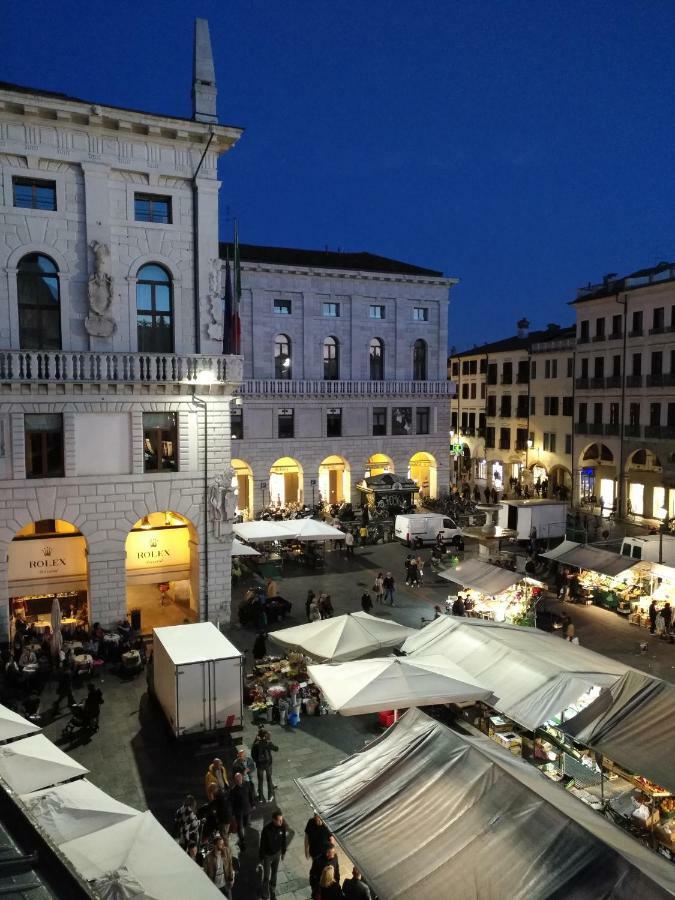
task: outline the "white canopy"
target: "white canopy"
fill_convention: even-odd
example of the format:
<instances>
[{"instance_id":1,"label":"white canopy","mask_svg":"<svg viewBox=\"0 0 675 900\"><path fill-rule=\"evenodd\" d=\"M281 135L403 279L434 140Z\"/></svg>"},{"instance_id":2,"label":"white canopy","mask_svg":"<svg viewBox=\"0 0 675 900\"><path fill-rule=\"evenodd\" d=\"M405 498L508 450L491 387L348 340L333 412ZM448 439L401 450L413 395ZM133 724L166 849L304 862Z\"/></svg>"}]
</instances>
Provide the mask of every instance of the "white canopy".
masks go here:
<instances>
[{"instance_id":1,"label":"white canopy","mask_svg":"<svg viewBox=\"0 0 675 900\"><path fill-rule=\"evenodd\" d=\"M465 674L441 655L421 657L391 657L361 660L334 665L311 665L308 670L313 681L320 687L332 709L344 715L359 715L389 709L397 709L453 702L458 703L490 699L490 692L466 680Z\"/></svg>"},{"instance_id":2,"label":"white canopy","mask_svg":"<svg viewBox=\"0 0 675 900\"><path fill-rule=\"evenodd\" d=\"M46 833L53 842L58 845L102 829L128 818L140 815L139 811L116 800L85 778L44 790L21 795L20 799L27 809L29 814Z\"/></svg>"},{"instance_id":3,"label":"white canopy","mask_svg":"<svg viewBox=\"0 0 675 900\"><path fill-rule=\"evenodd\" d=\"M62 751L42 734L37 734L13 742L0 747L0 776L12 791L21 794L42 789L85 774L89 771Z\"/></svg>"},{"instance_id":4,"label":"white canopy","mask_svg":"<svg viewBox=\"0 0 675 900\"><path fill-rule=\"evenodd\" d=\"M499 699L494 705L497 710L531 730L564 710L594 686L609 687L630 669L626 666L592 651L535 629L466 618L444 616L437 619L405 641L402 649L411 656L440 654L457 665L467 679L493 692Z\"/></svg>"},{"instance_id":5,"label":"white canopy","mask_svg":"<svg viewBox=\"0 0 675 900\"><path fill-rule=\"evenodd\" d=\"M149 812L144 812L111 826L62 844L60 849L83 878L88 881L101 897L110 898L142 897L151 900L222 900L222 894Z\"/></svg>"},{"instance_id":6,"label":"white canopy","mask_svg":"<svg viewBox=\"0 0 675 900\"><path fill-rule=\"evenodd\" d=\"M311 518L296 519L287 520L277 523L287 530L288 536L294 538L305 541L313 541L344 540L345 536L344 532L324 522Z\"/></svg>"},{"instance_id":7,"label":"white canopy","mask_svg":"<svg viewBox=\"0 0 675 900\"><path fill-rule=\"evenodd\" d=\"M262 542L288 539L289 535L288 531L282 527L282 522L262 520L237 523L233 524L233 530L236 535L244 541L253 542Z\"/></svg>"},{"instance_id":8,"label":"white canopy","mask_svg":"<svg viewBox=\"0 0 675 900\"><path fill-rule=\"evenodd\" d=\"M285 629L270 633L270 637L283 646L304 652L315 659L326 661L342 661L353 660L379 649L398 646L409 636L417 632L413 629L361 612L356 612Z\"/></svg>"},{"instance_id":9,"label":"white canopy","mask_svg":"<svg viewBox=\"0 0 675 900\"><path fill-rule=\"evenodd\" d=\"M22 716L6 706L0 705L0 742L8 741L31 734L40 730L38 726L26 719Z\"/></svg>"},{"instance_id":10,"label":"white canopy","mask_svg":"<svg viewBox=\"0 0 675 900\"><path fill-rule=\"evenodd\" d=\"M454 568L445 569L439 573L441 577L464 587L471 588L489 596L494 596L506 590L523 579L523 575L490 564L476 559L470 559L459 564Z\"/></svg>"},{"instance_id":11,"label":"white canopy","mask_svg":"<svg viewBox=\"0 0 675 900\"><path fill-rule=\"evenodd\" d=\"M258 556L261 554L257 550L243 543L235 537L233 540L231 554L233 557L240 556Z\"/></svg>"},{"instance_id":12,"label":"white canopy","mask_svg":"<svg viewBox=\"0 0 675 900\"><path fill-rule=\"evenodd\" d=\"M611 577L618 576L635 566L639 561L599 548L565 540L554 549L540 555L545 558L554 560L559 563L581 569L593 571Z\"/></svg>"}]
</instances>

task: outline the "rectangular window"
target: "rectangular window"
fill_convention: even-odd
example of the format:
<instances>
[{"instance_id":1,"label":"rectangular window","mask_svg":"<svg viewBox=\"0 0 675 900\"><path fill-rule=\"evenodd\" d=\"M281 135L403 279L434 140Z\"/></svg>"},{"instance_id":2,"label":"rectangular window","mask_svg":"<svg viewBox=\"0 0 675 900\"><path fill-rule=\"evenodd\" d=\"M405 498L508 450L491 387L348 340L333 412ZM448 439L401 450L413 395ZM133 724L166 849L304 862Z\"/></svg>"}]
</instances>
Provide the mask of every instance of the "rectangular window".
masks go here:
<instances>
[{"instance_id":1,"label":"rectangular window","mask_svg":"<svg viewBox=\"0 0 675 900\"><path fill-rule=\"evenodd\" d=\"M609 406L609 424L614 425L619 425L619 404L615 402L611 402Z\"/></svg>"},{"instance_id":2,"label":"rectangular window","mask_svg":"<svg viewBox=\"0 0 675 900\"><path fill-rule=\"evenodd\" d=\"M556 452L556 434L552 432L549 436L549 452L554 453Z\"/></svg>"},{"instance_id":3,"label":"rectangular window","mask_svg":"<svg viewBox=\"0 0 675 900\"><path fill-rule=\"evenodd\" d=\"M640 426L640 403L632 402L629 406L629 424L632 426Z\"/></svg>"},{"instance_id":4,"label":"rectangular window","mask_svg":"<svg viewBox=\"0 0 675 900\"><path fill-rule=\"evenodd\" d=\"M486 426L486 417L485 413L479 413L478 420L479 435L484 435Z\"/></svg>"},{"instance_id":5,"label":"rectangular window","mask_svg":"<svg viewBox=\"0 0 675 900\"><path fill-rule=\"evenodd\" d=\"M667 427L671 428L675 427L675 403L670 401L667 405Z\"/></svg>"},{"instance_id":6,"label":"rectangular window","mask_svg":"<svg viewBox=\"0 0 675 900\"><path fill-rule=\"evenodd\" d=\"M594 362L594 378L604 378L604 357L595 357Z\"/></svg>"},{"instance_id":7,"label":"rectangular window","mask_svg":"<svg viewBox=\"0 0 675 900\"><path fill-rule=\"evenodd\" d=\"M387 407L373 407L372 432L373 436L383 436L387 434ZM454 426L456 430L456 420ZM456 413L452 414L456 417Z\"/></svg>"},{"instance_id":8,"label":"rectangular window","mask_svg":"<svg viewBox=\"0 0 675 900\"><path fill-rule=\"evenodd\" d=\"M519 395L517 399L517 409L516 414L518 418L523 419L528 417L528 410L529 404L528 397L525 393L524 395Z\"/></svg>"},{"instance_id":9,"label":"rectangular window","mask_svg":"<svg viewBox=\"0 0 675 900\"><path fill-rule=\"evenodd\" d=\"M502 369L502 384L513 384L513 364L510 362L504 362Z\"/></svg>"},{"instance_id":10,"label":"rectangular window","mask_svg":"<svg viewBox=\"0 0 675 900\"><path fill-rule=\"evenodd\" d=\"M160 413L143 413L144 455L144 471L148 472L169 471L178 471L178 414L171 412L162 412Z\"/></svg>"},{"instance_id":11,"label":"rectangular window","mask_svg":"<svg viewBox=\"0 0 675 900\"><path fill-rule=\"evenodd\" d=\"M413 319L416 321L428 321L429 317L429 312L428 308L424 307L413 307Z\"/></svg>"},{"instance_id":12,"label":"rectangular window","mask_svg":"<svg viewBox=\"0 0 675 900\"><path fill-rule=\"evenodd\" d=\"M486 374L487 370L487 358L483 357L480 359L479 370L480 374ZM675 307L673 307L673 308L675 312Z\"/></svg>"},{"instance_id":13,"label":"rectangular window","mask_svg":"<svg viewBox=\"0 0 675 900\"><path fill-rule=\"evenodd\" d=\"M511 443L511 433L510 428L500 428L500 442L499 449L510 449Z\"/></svg>"},{"instance_id":14,"label":"rectangular window","mask_svg":"<svg viewBox=\"0 0 675 900\"><path fill-rule=\"evenodd\" d=\"M586 424L587 420L587 402L580 402L578 408L578 422L581 424Z\"/></svg>"},{"instance_id":15,"label":"rectangular window","mask_svg":"<svg viewBox=\"0 0 675 900\"><path fill-rule=\"evenodd\" d=\"M463 360L462 363L462 374L464 375L468 375L469 373L469 360Z\"/></svg>"},{"instance_id":16,"label":"rectangular window","mask_svg":"<svg viewBox=\"0 0 675 900\"><path fill-rule=\"evenodd\" d=\"M510 417L512 414L512 403L510 395L502 395L501 399L500 410L500 417Z\"/></svg>"},{"instance_id":17,"label":"rectangular window","mask_svg":"<svg viewBox=\"0 0 675 900\"><path fill-rule=\"evenodd\" d=\"M640 310L635 310L632 315L632 323L631 334L634 336L638 336L642 335L643 327L643 312Z\"/></svg>"},{"instance_id":18,"label":"rectangular window","mask_svg":"<svg viewBox=\"0 0 675 900\"><path fill-rule=\"evenodd\" d=\"M325 317L340 317L340 304L335 302L324 302L322 305L322 315Z\"/></svg>"},{"instance_id":19,"label":"rectangular window","mask_svg":"<svg viewBox=\"0 0 675 900\"><path fill-rule=\"evenodd\" d=\"M543 450L546 452L550 451L549 450L549 442L550 434L545 432L543 434Z\"/></svg>"},{"instance_id":20,"label":"rectangular window","mask_svg":"<svg viewBox=\"0 0 675 900\"><path fill-rule=\"evenodd\" d=\"M544 378L547 379L551 378L551 361L552 360L549 359L545 360L545 365Z\"/></svg>"},{"instance_id":21,"label":"rectangular window","mask_svg":"<svg viewBox=\"0 0 675 900\"><path fill-rule=\"evenodd\" d=\"M612 337L620 337L622 334L622 318L621 314L617 314L612 316L612 331L611 333Z\"/></svg>"},{"instance_id":22,"label":"rectangular window","mask_svg":"<svg viewBox=\"0 0 675 900\"><path fill-rule=\"evenodd\" d=\"M553 359L551 369L552 373L551 377L554 378L554 379L558 377L558 361L557 359Z\"/></svg>"},{"instance_id":23,"label":"rectangular window","mask_svg":"<svg viewBox=\"0 0 675 900\"><path fill-rule=\"evenodd\" d=\"M657 402L652 402L654 403L650 403L650 426L655 427L660 426L661 422L661 403Z\"/></svg>"},{"instance_id":24,"label":"rectangular window","mask_svg":"<svg viewBox=\"0 0 675 900\"><path fill-rule=\"evenodd\" d=\"M430 407L416 407L416 434L429 434L430 426Z\"/></svg>"},{"instance_id":25,"label":"rectangular window","mask_svg":"<svg viewBox=\"0 0 675 900\"><path fill-rule=\"evenodd\" d=\"M486 411L488 417L496 417L496 399L497 399L495 395L489 395L487 398L487 407Z\"/></svg>"},{"instance_id":26,"label":"rectangular window","mask_svg":"<svg viewBox=\"0 0 675 900\"><path fill-rule=\"evenodd\" d=\"M393 407L392 412L391 431L392 435L412 435L412 407Z\"/></svg>"},{"instance_id":27,"label":"rectangular window","mask_svg":"<svg viewBox=\"0 0 675 900\"><path fill-rule=\"evenodd\" d=\"M530 416L532 416L536 415L536 397L534 396L530 396Z\"/></svg>"},{"instance_id":28,"label":"rectangular window","mask_svg":"<svg viewBox=\"0 0 675 900\"><path fill-rule=\"evenodd\" d=\"M458 377L459 375L459 362L453 362L452 365L452 377Z\"/></svg>"},{"instance_id":29,"label":"rectangular window","mask_svg":"<svg viewBox=\"0 0 675 900\"><path fill-rule=\"evenodd\" d=\"M488 365L487 380L488 385L496 385L498 381L498 367L496 363Z\"/></svg>"},{"instance_id":30,"label":"rectangular window","mask_svg":"<svg viewBox=\"0 0 675 900\"><path fill-rule=\"evenodd\" d=\"M603 420L603 403L593 403L594 413L594 418L593 420L594 424L602 424Z\"/></svg>"},{"instance_id":31,"label":"rectangular window","mask_svg":"<svg viewBox=\"0 0 675 900\"><path fill-rule=\"evenodd\" d=\"M486 431L485 444L486 448L495 448L495 428L491 426L486 427Z\"/></svg>"},{"instance_id":32,"label":"rectangular window","mask_svg":"<svg viewBox=\"0 0 675 900\"><path fill-rule=\"evenodd\" d=\"M462 399L468 399L469 397L469 387L468 383L464 382L462 385Z\"/></svg>"},{"instance_id":33,"label":"rectangular window","mask_svg":"<svg viewBox=\"0 0 675 900\"><path fill-rule=\"evenodd\" d=\"M17 208L35 209L45 211L53 211L57 210L56 199L56 185L54 181L15 177L12 181L13 189L13 205Z\"/></svg>"},{"instance_id":34,"label":"rectangular window","mask_svg":"<svg viewBox=\"0 0 675 900\"><path fill-rule=\"evenodd\" d=\"M572 452L572 434L565 434L565 454L569 456Z\"/></svg>"},{"instance_id":35,"label":"rectangular window","mask_svg":"<svg viewBox=\"0 0 675 900\"><path fill-rule=\"evenodd\" d=\"M528 360L522 360L518 362L517 375L517 382L520 384L527 384L529 379L529 364Z\"/></svg>"},{"instance_id":36,"label":"rectangular window","mask_svg":"<svg viewBox=\"0 0 675 900\"><path fill-rule=\"evenodd\" d=\"M665 325L665 309L662 307L653 309L653 330L657 332L663 332Z\"/></svg>"},{"instance_id":37,"label":"rectangular window","mask_svg":"<svg viewBox=\"0 0 675 900\"><path fill-rule=\"evenodd\" d=\"M468 418L468 426L469 430L472 435L475 433L476 421L476 416L475 412L470 412Z\"/></svg>"},{"instance_id":38,"label":"rectangular window","mask_svg":"<svg viewBox=\"0 0 675 900\"><path fill-rule=\"evenodd\" d=\"M468 412L462 412L461 417L461 430L463 434L467 432L468 426Z\"/></svg>"},{"instance_id":39,"label":"rectangular window","mask_svg":"<svg viewBox=\"0 0 675 900\"><path fill-rule=\"evenodd\" d=\"M451 427L453 432L457 432L457 413L458 412L454 411L451 414Z\"/></svg>"},{"instance_id":40,"label":"rectangular window","mask_svg":"<svg viewBox=\"0 0 675 900\"><path fill-rule=\"evenodd\" d=\"M567 377L572 378L574 374L574 357L567 357Z\"/></svg>"},{"instance_id":41,"label":"rectangular window","mask_svg":"<svg viewBox=\"0 0 675 900\"><path fill-rule=\"evenodd\" d=\"M562 416L573 416L573 400L571 396L566 396L562 398Z\"/></svg>"},{"instance_id":42,"label":"rectangular window","mask_svg":"<svg viewBox=\"0 0 675 900\"><path fill-rule=\"evenodd\" d=\"M294 438L294 409L279 409L277 417L277 426L278 438L281 439Z\"/></svg>"},{"instance_id":43,"label":"rectangular window","mask_svg":"<svg viewBox=\"0 0 675 900\"><path fill-rule=\"evenodd\" d=\"M385 319L385 314L386 310L384 305L369 305L369 318L374 319L380 320ZM454 363L453 368L454 370Z\"/></svg>"},{"instance_id":44,"label":"rectangular window","mask_svg":"<svg viewBox=\"0 0 675 900\"><path fill-rule=\"evenodd\" d=\"M287 300L275 299L274 301L273 308L274 314L283 315L290 315L292 311L292 300Z\"/></svg>"},{"instance_id":45,"label":"rectangular window","mask_svg":"<svg viewBox=\"0 0 675 900\"><path fill-rule=\"evenodd\" d=\"M663 355L662 351L653 351L651 354L651 375L661 375L663 372Z\"/></svg>"},{"instance_id":46,"label":"rectangular window","mask_svg":"<svg viewBox=\"0 0 675 900\"><path fill-rule=\"evenodd\" d=\"M582 342L588 342L589 338L589 320L583 320L580 322L579 341Z\"/></svg>"},{"instance_id":47,"label":"rectangular window","mask_svg":"<svg viewBox=\"0 0 675 900\"><path fill-rule=\"evenodd\" d=\"M588 378L589 362L588 358L585 357L581 359L581 378Z\"/></svg>"},{"instance_id":48,"label":"rectangular window","mask_svg":"<svg viewBox=\"0 0 675 900\"><path fill-rule=\"evenodd\" d=\"M470 398L472 399L476 399L477 391L477 387L475 382L472 382L470 386Z\"/></svg>"},{"instance_id":49,"label":"rectangular window","mask_svg":"<svg viewBox=\"0 0 675 900\"><path fill-rule=\"evenodd\" d=\"M172 202L170 197L148 194L134 193L134 217L136 221L148 223L168 224L172 224Z\"/></svg>"},{"instance_id":50,"label":"rectangular window","mask_svg":"<svg viewBox=\"0 0 675 900\"><path fill-rule=\"evenodd\" d=\"M596 320L596 338L600 339L605 337L605 318L600 318Z\"/></svg>"},{"instance_id":51,"label":"rectangular window","mask_svg":"<svg viewBox=\"0 0 675 900\"><path fill-rule=\"evenodd\" d=\"M614 355L612 358L612 373L613 377L620 377L621 373L621 355Z\"/></svg>"},{"instance_id":52,"label":"rectangular window","mask_svg":"<svg viewBox=\"0 0 675 900\"><path fill-rule=\"evenodd\" d=\"M478 374L478 360L474 359L469 361L469 374L474 375Z\"/></svg>"},{"instance_id":53,"label":"rectangular window","mask_svg":"<svg viewBox=\"0 0 675 900\"><path fill-rule=\"evenodd\" d=\"M486 385L483 381L480 386L480 398L484 400L486 396Z\"/></svg>"},{"instance_id":54,"label":"rectangular window","mask_svg":"<svg viewBox=\"0 0 675 900\"><path fill-rule=\"evenodd\" d=\"M26 474L27 478L64 477L63 426L63 416L59 414L25 414L24 419Z\"/></svg>"},{"instance_id":55,"label":"rectangular window","mask_svg":"<svg viewBox=\"0 0 675 900\"><path fill-rule=\"evenodd\" d=\"M536 379L536 361L532 361L531 364L530 376L532 380Z\"/></svg>"},{"instance_id":56,"label":"rectangular window","mask_svg":"<svg viewBox=\"0 0 675 900\"><path fill-rule=\"evenodd\" d=\"M327 411L327 420L326 429L327 437L342 437L342 412L341 408L329 408Z\"/></svg>"},{"instance_id":57,"label":"rectangular window","mask_svg":"<svg viewBox=\"0 0 675 900\"><path fill-rule=\"evenodd\" d=\"M231 410L230 416L231 426L231 438L240 440L244 438L243 421L243 410L241 406L234 406Z\"/></svg>"},{"instance_id":58,"label":"rectangular window","mask_svg":"<svg viewBox=\"0 0 675 900\"><path fill-rule=\"evenodd\" d=\"M634 353L632 359L632 374L638 376L642 374L642 366L641 368L642 357L640 353Z\"/></svg>"}]
</instances>

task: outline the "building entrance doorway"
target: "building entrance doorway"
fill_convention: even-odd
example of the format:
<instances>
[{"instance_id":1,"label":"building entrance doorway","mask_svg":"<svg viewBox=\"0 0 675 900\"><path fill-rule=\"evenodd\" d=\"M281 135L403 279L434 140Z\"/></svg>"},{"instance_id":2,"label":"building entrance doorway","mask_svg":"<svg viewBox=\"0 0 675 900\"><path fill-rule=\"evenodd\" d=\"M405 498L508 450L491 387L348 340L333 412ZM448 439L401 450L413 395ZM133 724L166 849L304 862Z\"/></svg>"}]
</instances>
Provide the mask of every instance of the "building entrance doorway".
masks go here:
<instances>
[{"instance_id":1,"label":"building entrance doorway","mask_svg":"<svg viewBox=\"0 0 675 900\"><path fill-rule=\"evenodd\" d=\"M270 495L270 505L283 506L293 503L302 503L303 470L298 461L290 457L283 457L276 460L270 469L269 491Z\"/></svg>"},{"instance_id":2,"label":"building entrance doorway","mask_svg":"<svg viewBox=\"0 0 675 900\"><path fill-rule=\"evenodd\" d=\"M319 490L323 501L332 505L341 503L346 500L350 500L351 493L349 465L345 459L336 455L325 457L319 468Z\"/></svg>"}]
</instances>

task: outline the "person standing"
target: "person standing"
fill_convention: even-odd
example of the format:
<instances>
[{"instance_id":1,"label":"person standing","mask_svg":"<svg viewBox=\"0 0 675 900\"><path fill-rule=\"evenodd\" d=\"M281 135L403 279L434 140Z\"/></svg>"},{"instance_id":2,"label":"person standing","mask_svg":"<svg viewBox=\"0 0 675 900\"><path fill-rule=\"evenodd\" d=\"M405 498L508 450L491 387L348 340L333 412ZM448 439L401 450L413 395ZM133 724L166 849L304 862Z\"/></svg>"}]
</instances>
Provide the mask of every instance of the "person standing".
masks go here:
<instances>
[{"instance_id":1,"label":"person standing","mask_svg":"<svg viewBox=\"0 0 675 900\"><path fill-rule=\"evenodd\" d=\"M383 580L384 596L384 604L388 601L390 606L394 607L395 587L395 580L393 577L391 572L388 572Z\"/></svg>"},{"instance_id":2,"label":"person standing","mask_svg":"<svg viewBox=\"0 0 675 900\"><path fill-rule=\"evenodd\" d=\"M419 584L421 585L423 584L424 570L424 561L421 556L418 556L416 561L417 563L417 567Z\"/></svg>"},{"instance_id":3,"label":"person standing","mask_svg":"<svg viewBox=\"0 0 675 900\"><path fill-rule=\"evenodd\" d=\"M362 879L362 874L355 865L352 870L352 877L344 880L342 888L345 900L371 900L371 893L369 888Z\"/></svg>"},{"instance_id":4,"label":"person standing","mask_svg":"<svg viewBox=\"0 0 675 900\"><path fill-rule=\"evenodd\" d=\"M231 900L232 894L232 886L234 882L234 869L231 852L222 836L218 835L214 841L213 847L206 856L204 863L204 870L207 876L222 893Z\"/></svg>"},{"instance_id":5,"label":"person standing","mask_svg":"<svg viewBox=\"0 0 675 900\"><path fill-rule=\"evenodd\" d=\"M419 583L419 574L417 560L416 558L411 558L408 568L408 575L409 581L411 586L418 587Z\"/></svg>"},{"instance_id":6,"label":"person standing","mask_svg":"<svg viewBox=\"0 0 675 900\"><path fill-rule=\"evenodd\" d=\"M309 878L312 895L312 900L321 900L321 880L325 869L329 867L333 869L333 877L339 886L340 880L339 862L334 846L329 846L314 858L312 864L310 871Z\"/></svg>"},{"instance_id":7,"label":"person standing","mask_svg":"<svg viewBox=\"0 0 675 900\"><path fill-rule=\"evenodd\" d=\"M375 595L376 601L380 606L383 602L384 596L384 584L383 586L384 578L383 573L379 572L375 579L373 587Z\"/></svg>"},{"instance_id":8,"label":"person standing","mask_svg":"<svg viewBox=\"0 0 675 900\"><path fill-rule=\"evenodd\" d=\"M190 843L198 839L199 831L199 821L196 814L197 806L195 798L191 795L187 795L183 803L176 812L175 817L176 836L179 844L183 849L187 849Z\"/></svg>"},{"instance_id":9,"label":"person standing","mask_svg":"<svg viewBox=\"0 0 675 900\"><path fill-rule=\"evenodd\" d=\"M315 812L313 816L306 822L304 842L305 859L312 860L325 851L328 847L333 845L333 837L328 827L319 814Z\"/></svg>"},{"instance_id":10,"label":"person standing","mask_svg":"<svg viewBox=\"0 0 675 900\"><path fill-rule=\"evenodd\" d=\"M671 627L672 621L672 609L670 603L666 602L661 612L664 620L665 632L666 635L670 634Z\"/></svg>"},{"instance_id":11,"label":"person standing","mask_svg":"<svg viewBox=\"0 0 675 900\"><path fill-rule=\"evenodd\" d=\"M410 567L412 559L412 555L408 554L404 562L405 572L405 583L407 587L410 582Z\"/></svg>"},{"instance_id":12,"label":"person standing","mask_svg":"<svg viewBox=\"0 0 675 900\"><path fill-rule=\"evenodd\" d=\"M315 598L310 604L309 615L309 621L312 622L319 621L322 617L318 602Z\"/></svg>"},{"instance_id":13,"label":"person standing","mask_svg":"<svg viewBox=\"0 0 675 900\"><path fill-rule=\"evenodd\" d=\"M260 662L267 655L266 634L261 631L256 638L252 650L253 657L256 663Z\"/></svg>"},{"instance_id":14,"label":"person standing","mask_svg":"<svg viewBox=\"0 0 675 900\"><path fill-rule=\"evenodd\" d=\"M255 770L255 764L252 758L248 754L246 748L243 747L238 750L236 758L232 765L233 774L238 773L242 775L244 782L248 785L250 806L254 807L256 797L255 792L253 774Z\"/></svg>"},{"instance_id":15,"label":"person standing","mask_svg":"<svg viewBox=\"0 0 675 900\"><path fill-rule=\"evenodd\" d=\"M345 549L347 557L354 557L354 537L351 531L347 531L344 538Z\"/></svg>"},{"instance_id":16,"label":"person standing","mask_svg":"<svg viewBox=\"0 0 675 900\"><path fill-rule=\"evenodd\" d=\"M657 611L656 600L652 598L649 608L648 612L650 623L650 633L653 634L655 633L656 625Z\"/></svg>"},{"instance_id":17,"label":"person standing","mask_svg":"<svg viewBox=\"0 0 675 900\"><path fill-rule=\"evenodd\" d=\"M306 619L308 623L311 619L310 618L311 605L315 598L315 592L309 589L305 603Z\"/></svg>"},{"instance_id":18,"label":"person standing","mask_svg":"<svg viewBox=\"0 0 675 900\"><path fill-rule=\"evenodd\" d=\"M274 787L272 775L273 761L272 753L278 751L278 747L272 743L269 733L265 729L261 727L258 732L252 747L251 754L256 765L258 790L258 800L264 802L263 789L263 780L267 781L268 803L274 799Z\"/></svg>"},{"instance_id":19,"label":"person standing","mask_svg":"<svg viewBox=\"0 0 675 900\"><path fill-rule=\"evenodd\" d=\"M218 788L225 790L228 786L227 774L222 761L220 758L214 758L212 762L209 766L205 778L205 792L209 798L210 787L214 785Z\"/></svg>"},{"instance_id":20,"label":"person standing","mask_svg":"<svg viewBox=\"0 0 675 900\"><path fill-rule=\"evenodd\" d=\"M287 829L281 810L275 809L270 820L262 829L260 838L259 859L263 867L262 890L262 900L276 900L276 885L279 863L285 857L287 844Z\"/></svg>"},{"instance_id":21,"label":"person standing","mask_svg":"<svg viewBox=\"0 0 675 900\"><path fill-rule=\"evenodd\" d=\"M319 886L320 888L320 900L344 900L344 895L339 883L335 878L335 873L333 867L329 865L324 868L320 878Z\"/></svg>"},{"instance_id":22,"label":"person standing","mask_svg":"<svg viewBox=\"0 0 675 900\"><path fill-rule=\"evenodd\" d=\"M278 586L276 582L272 577L268 577L266 585L266 596L268 601L273 599L278 596Z\"/></svg>"},{"instance_id":23,"label":"person standing","mask_svg":"<svg viewBox=\"0 0 675 900\"><path fill-rule=\"evenodd\" d=\"M364 613L370 613L373 607L373 604L371 596L369 592L365 591L361 597L361 603L362 609Z\"/></svg>"},{"instance_id":24,"label":"person standing","mask_svg":"<svg viewBox=\"0 0 675 900\"><path fill-rule=\"evenodd\" d=\"M333 609L331 598L329 594L322 594L320 598L319 605L320 617L323 619L327 619L332 617L334 613L334 607Z\"/></svg>"},{"instance_id":25,"label":"person standing","mask_svg":"<svg viewBox=\"0 0 675 900\"><path fill-rule=\"evenodd\" d=\"M230 795L230 799L233 815L237 825L237 830L240 850L245 850L245 834L249 824L251 808L250 801L249 789L241 773L237 772L234 776L234 783Z\"/></svg>"},{"instance_id":26,"label":"person standing","mask_svg":"<svg viewBox=\"0 0 675 900\"><path fill-rule=\"evenodd\" d=\"M464 601L462 596L459 592L452 605L452 616L464 617L466 614Z\"/></svg>"}]
</instances>

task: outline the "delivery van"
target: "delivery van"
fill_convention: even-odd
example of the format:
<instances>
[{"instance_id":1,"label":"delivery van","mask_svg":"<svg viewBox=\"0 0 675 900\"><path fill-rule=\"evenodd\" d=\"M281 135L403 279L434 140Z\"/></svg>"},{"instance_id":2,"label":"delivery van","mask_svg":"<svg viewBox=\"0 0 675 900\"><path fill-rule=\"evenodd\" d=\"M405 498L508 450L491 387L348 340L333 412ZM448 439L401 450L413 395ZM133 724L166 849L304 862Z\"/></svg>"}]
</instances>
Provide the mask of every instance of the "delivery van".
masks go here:
<instances>
[{"instance_id":1,"label":"delivery van","mask_svg":"<svg viewBox=\"0 0 675 900\"><path fill-rule=\"evenodd\" d=\"M450 517L439 514L423 514L401 515L396 515L394 534L396 539L411 547L419 547L425 544L431 544L435 543L440 533L444 543L451 543L458 546L463 544L462 531Z\"/></svg>"},{"instance_id":2,"label":"delivery van","mask_svg":"<svg viewBox=\"0 0 675 900\"><path fill-rule=\"evenodd\" d=\"M675 565L675 535L658 535L625 536L621 548L621 555L636 560L655 562L661 562L669 566Z\"/></svg>"}]
</instances>

